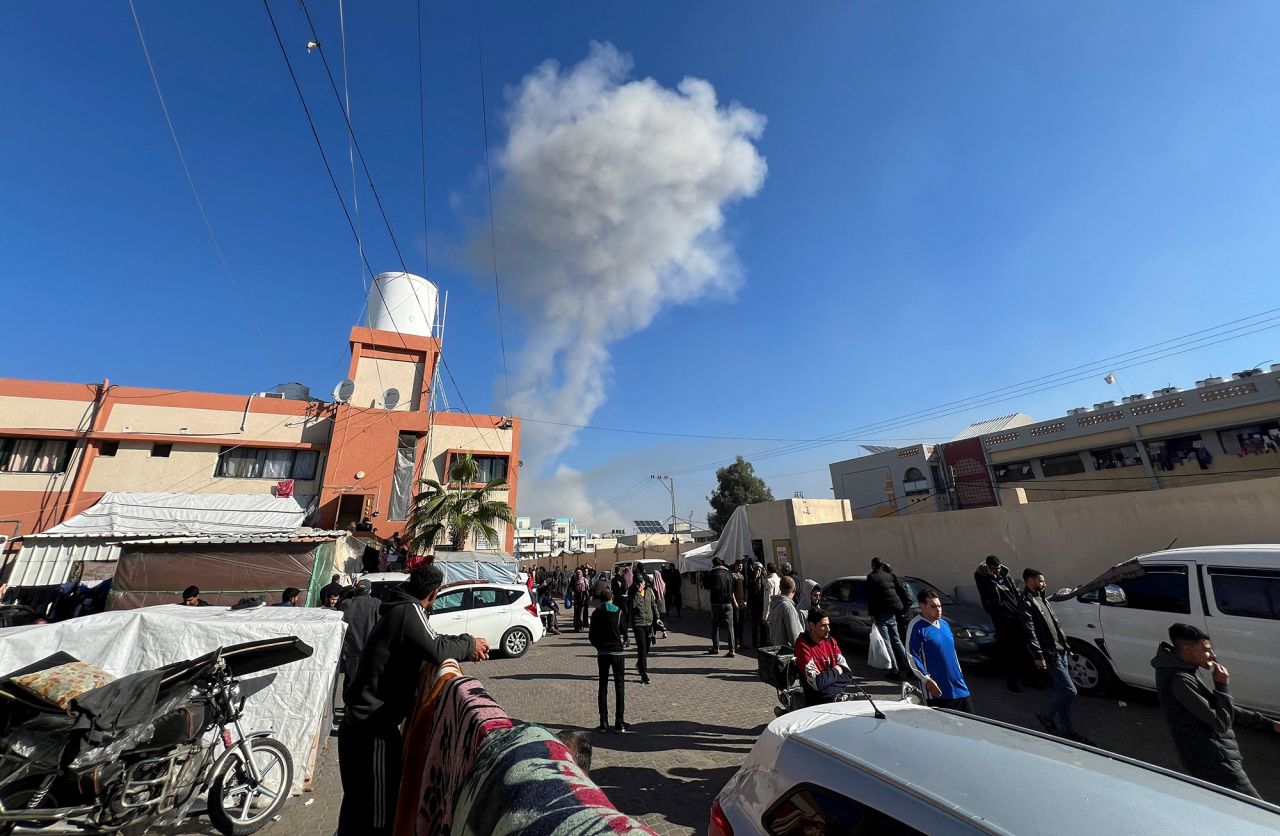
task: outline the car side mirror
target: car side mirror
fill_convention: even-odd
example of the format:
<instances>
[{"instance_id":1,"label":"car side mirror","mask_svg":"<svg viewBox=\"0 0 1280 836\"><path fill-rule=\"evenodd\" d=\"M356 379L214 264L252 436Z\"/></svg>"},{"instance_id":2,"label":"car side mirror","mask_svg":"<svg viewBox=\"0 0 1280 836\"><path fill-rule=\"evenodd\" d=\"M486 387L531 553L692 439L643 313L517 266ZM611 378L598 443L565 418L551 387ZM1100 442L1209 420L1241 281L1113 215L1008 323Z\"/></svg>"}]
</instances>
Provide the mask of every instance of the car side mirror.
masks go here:
<instances>
[{"instance_id":1,"label":"car side mirror","mask_svg":"<svg viewBox=\"0 0 1280 836\"><path fill-rule=\"evenodd\" d=\"M1124 606L1127 604L1127 597L1124 591L1119 585L1113 584L1107 584L1105 587L1105 603L1109 605Z\"/></svg>"}]
</instances>

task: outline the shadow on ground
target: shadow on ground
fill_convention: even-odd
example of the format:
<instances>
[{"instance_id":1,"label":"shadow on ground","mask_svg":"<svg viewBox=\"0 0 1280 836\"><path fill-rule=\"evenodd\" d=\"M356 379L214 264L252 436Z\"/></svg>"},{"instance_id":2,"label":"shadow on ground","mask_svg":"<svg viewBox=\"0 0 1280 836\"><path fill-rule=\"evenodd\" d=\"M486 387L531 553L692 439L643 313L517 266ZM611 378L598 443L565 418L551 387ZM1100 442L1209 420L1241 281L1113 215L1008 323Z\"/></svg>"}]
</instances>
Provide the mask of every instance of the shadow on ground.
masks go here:
<instances>
[{"instance_id":1,"label":"shadow on ground","mask_svg":"<svg viewBox=\"0 0 1280 836\"><path fill-rule=\"evenodd\" d=\"M652 814L660 815L669 822L705 833L711 804L718 792L737 770L736 766L707 769L675 768L670 775L665 775L653 768L617 766L593 770L591 777L601 786L619 809L636 811L643 810L647 819Z\"/></svg>"}]
</instances>

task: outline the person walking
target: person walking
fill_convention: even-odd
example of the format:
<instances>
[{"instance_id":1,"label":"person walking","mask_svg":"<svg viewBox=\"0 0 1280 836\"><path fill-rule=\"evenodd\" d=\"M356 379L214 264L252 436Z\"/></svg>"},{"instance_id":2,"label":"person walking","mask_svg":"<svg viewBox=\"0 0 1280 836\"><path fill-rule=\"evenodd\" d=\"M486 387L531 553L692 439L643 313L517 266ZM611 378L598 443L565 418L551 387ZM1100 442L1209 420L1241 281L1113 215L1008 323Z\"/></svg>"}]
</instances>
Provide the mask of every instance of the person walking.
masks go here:
<instances>
[{"instance_id":1,"label":"person walking","mask_svg":"<svg viewBox=\"0 0 1280 836\"><path fill-rule=\"evenodd\" d=\"M975 714L970 692L965 681L955 648L954 638L950 626L942 617L942 604L937 592L930 588L924 588L916 597L921 613L911 621L908 628L909 668L921 684L921 689L926 697L926 704L932 707L947 708Z\"/></svg>"},{"instance_id":2,"label":"person walking","mask_svg":"<svg viewBox=\"0 0 1280 836\"><path fill-rule=\"evenodd\" d=\"M731 658L735 656L732 623L734 606L733 593L733 582L730 574L721 558L715 557L712 562L714 568L704 577L704 585L709 593L711 609L712 646L708 653L719 654L719 635L722 628L726 631L729 649L725 656Z\"/></svg>"},{"instance_id":3,"label":"person walking","mask_svg":"<svg viewBox=\"0 0 1280 836\"><path fill-rule=\"evenodd\" d=\"M768 640L768 627L767 622L771 601L764 600L763 568L759 562L749 558L746 564L746 616L750 623L753 645L757 648L763 647Z\"/></svg>"},{"instance_id":4,"label":"person walking","mask_svg":"<svg viewBox=\"0 0 1280 836\"><path fill-rule=\"evenodd\" d=\"M663 570L658 570L653 573L652 582L652 587L658 612L658 617L654 627L654 637L655 643L659 630L662 634L662 639L666 640L668 636L666 628L667 602L666 581Z\"/></svg>"},{"instance_id":5,"label":"person walking","mask_svg":"<svg viewBox=\"0 0 1280 836\"><path fill-rule=\"evenodd\" d=\"M390 833L394 822L403 759L401 727L407 717L417 689L420 670L424 663L438 665L447 659L479 661L488 658L489 646L483 637L438 635L427 619L444 577L440 567L426 564L414 570L381 607L381 615L369 637L354 678L346 686L344 694L346 710L338 735L338 755L343 794L336 836L383 836Z\"/></svg>"},{"instance_id":6,"label":"person walking","mask_svg":"<svg viewBox=\"0 0 1280 836\"><path fill-rule=\"evenodd\" d=\"M911 667L899 628L899 618L904 616L911 610L911 602L904 583L894 574L891 566L876 556L872 561L872 571L867 577L867 591L868 609L874 625L883 638L893 657L897 676L901 678L909 676Z\"/></svg>"},{"instance_id":7,"label":"person walking","mask_svg":"<svg viewBox=\"0 0 1280 836\"><path fill-rule=\"evenodd\" d=\"M1026 643L1023 636L1020 613L1021 603L1017 585L1007 569L996 555L989 555L975 570L974 579L983 608L991 618L995 628L997 647L1008 691L1021 692L1020 680L1026 675Z\"/></svg>"},{"instance_id":8,"label":"person walking","mask_svg":"<svg viewBox=\"0 0 1280 836\"><path fill-rule=\"evenodd\" d=\"M1229 691L1230 673L1217 659L1209 635L1193 625L1176 623L1168 628L1170 642L1160 644L1151 664L1155 671L1157 696L1184 770L1193 777L1257 798L1261 798L1244 771L1242 755L1233 730L1234 725L1280 733L1280 722L1257 713L1236 707ZM1214 688L1207 687L1197 675L1199 669L1210 670Z\"/></svg>"},{"instance_id":9,"label":"person walking","mask_svg":"<svg viewBox=\"0 0 1280 836\"><path fill-rule=\"evenodd\" d=\"M588 579L583 570L579 568L575 572L571 582L571 588L573 599L574 621L574 633L586 629L586 622Z\"/></svg>"},{"instance_id":10,"label":"person walking","mask_svg":"<svg viewBox=\"0 0 1280 836\"><path fill-rule=\"evenodd\" d=\"M656 595L650 587L643 572L637 571L634 575L634 585L631 592L629 605L632 634L635 640L637 652L637 670L640 675L642 686L650 683L647 666L648 653L653 643L653 630L658 618Z\"/></svg>"},{"instance_id":11,"label":"person walking","mask_svg":"<svg viewBox=\"0 0 1280 836\"><path fill-rule=\"evenodd\" d=\"M624 722L625 712L625 658L622 637L622 614L620 609L614 605L612 591L609 586L601 584L597 592L600 604L592 614L589 627L589 640L597 652L599 725L596 731L607 732L611 730L608 724L608 681L611 673L613 678L615 695L615 725L612 730L621 733L631 728Z\"/></svg>"},{"instance_id":12,"label":"person walking","mask_svg":"<svg viewBox=\"0 0 1280 836\"><path fill-rule=\"evenodd\" d=\"M796 591L793 580L787 577L780 580L780 593L771 600L767 623L767 640L770 646L780 646L793 649L799 635L804 632L804 623L795 604Z\"/></svg>"},{"instance_id":13,"label":"person walking","mask_svg":"<svg viewBox=\"0 0 1280 836\"><path fill-rule=\"evenodd\" d=\"M1075 732L1070 712L1077 692L1069 671L1069 649L1065 635L1045 596L1047 581L1038 569L1026 568L1023 572L1024 587L1020 611L1024 640L1031 659L1036 669L1048 672L1052 689L1045 707L1035 716L1045 730L1075 741L1091 744L1089 740Z\"/></svg>"}]
</instances>

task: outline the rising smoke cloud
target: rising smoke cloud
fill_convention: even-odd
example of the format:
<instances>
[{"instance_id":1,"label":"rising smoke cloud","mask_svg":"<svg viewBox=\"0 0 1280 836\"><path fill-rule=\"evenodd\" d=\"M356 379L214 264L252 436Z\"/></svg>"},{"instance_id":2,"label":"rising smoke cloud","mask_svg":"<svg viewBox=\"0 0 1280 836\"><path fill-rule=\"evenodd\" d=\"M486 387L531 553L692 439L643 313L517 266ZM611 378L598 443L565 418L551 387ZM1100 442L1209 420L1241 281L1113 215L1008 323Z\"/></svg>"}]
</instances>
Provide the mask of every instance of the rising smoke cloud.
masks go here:
<instances>
[{"instance_id":1,"label":"rising smoke cloud","mask_svg":"<svg viewBox=\"0 0 1280 836\"><path fill-rule=\"evenodd\" d=\"M741 275L731 247L721 235L725 206L760 191L767 166L754 144L764 131L765 117L737 104L720 105L710 82L687 77L671 90L650 79L629 80L633 61L611 45L595 43L584 61L568 69L548 60L508 92L508 139L497 155L496 233L503 259L503 290L516 298L524 321L525 343L514 352L509 409L515 414L581 425L606 401L611 343L647 327L664 307L736 289ZM522 445L527 463L544 470L574 442L574 428L525 423ZM487 230L472 239L472 253L488 255Z\"/></svg>"}]
</instances>

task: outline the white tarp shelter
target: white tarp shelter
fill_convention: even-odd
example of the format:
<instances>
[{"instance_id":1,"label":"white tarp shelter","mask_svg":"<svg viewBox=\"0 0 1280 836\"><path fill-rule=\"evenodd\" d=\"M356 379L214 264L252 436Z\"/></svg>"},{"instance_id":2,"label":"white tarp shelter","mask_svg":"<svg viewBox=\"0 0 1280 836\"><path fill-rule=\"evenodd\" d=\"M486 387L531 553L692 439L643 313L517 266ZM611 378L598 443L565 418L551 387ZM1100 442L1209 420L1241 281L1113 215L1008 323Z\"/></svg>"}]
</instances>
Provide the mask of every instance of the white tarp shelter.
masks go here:
<instances>
[{"instance_id":1,"label":"white tarp shelter","mask_svg":"<svg viewBox=\"0 0 1280 836\"><path fill-rule=\"evenodd\" d=\"M435 551L434 562L444 572L444 583L472 580L487 580L499 583L519 583L519 570L516 558L508 553L500 551Z\"/></svg>"},{"instance_id":2,"label":"white tarp shelter","mask_svg":"<svg viewBox=\"0 0 1280 836\"><path fill-rule=\"evenodd\" d=\"M714 557L719 557L730 567L736 560L753 554L750 531L747 518L747 505L737 507L731 515L724 528L719 539L681 555L678 569L681 574L710 571Z\"/></svg>"},{"instance_id":3,"label":"white tarp shelter","mask_svg":"<svg viewBox=\"0 0 1280 836\"><path fill-rule=\"evenodd\" d=\"M269 670L278 676L271 686L248 701L243 722L246 732L269 730L289 749L295 766L293 793L299 793L312 778L318 752L330 732L334 680L346 626L340 613L316 608L265 608L233 612L223 607L192 607L166 605L103 613L52 624L0 629L0 674L37 662L59 650L120 676L203 655L220 647L269 638L297 636L314 649L310 658Z\"/></svg>"},{"instance_id":4,"label":"white tarp shelter","mask_svg":"<svg viewBox=\"0 0 1280 836\"><path fill-rule=\"evenodd\" d=\"M8 582L13 587L57 586L68 580L72 567L83 561L86 565L85 579L96 578L92 566L107 564L104 577L110 577L110 567L120 556L120 544L124 541L190 535L242 535L260 533L293 532L301 526L307 510L297 499L260 495L189 493L108 492L92 507L39 534L24 536Z\"/></svg>"}]
</instances>

